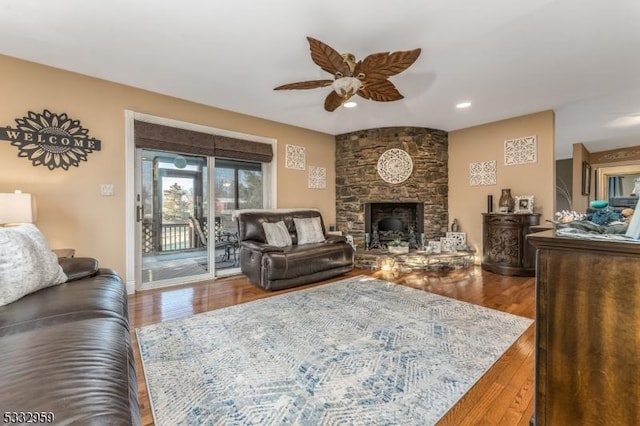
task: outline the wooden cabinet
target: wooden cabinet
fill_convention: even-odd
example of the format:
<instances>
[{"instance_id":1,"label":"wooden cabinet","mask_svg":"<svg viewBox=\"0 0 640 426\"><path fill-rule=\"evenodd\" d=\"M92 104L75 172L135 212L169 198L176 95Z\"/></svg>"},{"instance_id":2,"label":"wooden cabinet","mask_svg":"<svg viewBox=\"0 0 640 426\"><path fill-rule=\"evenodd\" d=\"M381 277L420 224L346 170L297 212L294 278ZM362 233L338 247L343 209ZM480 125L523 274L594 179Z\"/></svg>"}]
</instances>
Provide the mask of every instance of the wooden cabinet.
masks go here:
<instances>
[{"instance_id":1,"label":"wooden cabinet","mask_svg":"<svg viewBox=\"0 0 640 426\"><path fill-rule=\"evenodd\" d=\"M483 213L483 254L482 269L502 275L535 276L535 250L527 243L526 235L532 232L531 227L538 225L540 221L540 214L516 214L494 213Z\"/></svg>"},{"instance_id":2,"label":"wooden cabinet","mask_svg":"<svg viewBox=\"0 0 640 426\"><path fill-rule=\"evenodd\" d=\"M552 231L531 234L528 238L537 250L535 380L534 423L539 426L554 425L640 425L640 302L640 244L608 241L583 240L557 237Z\"/></svg>"}]
</instances>

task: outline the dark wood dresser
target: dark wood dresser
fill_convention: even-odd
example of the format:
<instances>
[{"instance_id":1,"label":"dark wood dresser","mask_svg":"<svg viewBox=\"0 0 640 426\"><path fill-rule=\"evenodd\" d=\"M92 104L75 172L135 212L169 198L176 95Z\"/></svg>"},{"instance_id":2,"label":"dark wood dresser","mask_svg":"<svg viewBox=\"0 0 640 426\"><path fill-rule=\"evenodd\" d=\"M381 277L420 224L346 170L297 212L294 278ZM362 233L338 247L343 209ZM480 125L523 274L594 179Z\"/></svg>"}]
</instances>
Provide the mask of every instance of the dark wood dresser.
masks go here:
<instances>
[{"instance_id":1,"label":"dark wood dresser","mask_svg":"<svg viewBox=\"0 0 640 426\"><path fill-rule=\"evenodd\" d=\"M502 275L529 276L535 276L535 250L527 243L526 236L532 232L531 228L538 225L540 221L540 214L483 213L483 252L482 269Z\"/></svg>"},{"instance_id":2,"label":"dark wood dresser","mask_svg":"<svg viewBox=\"0 0 640 426\"><path fill-rule=\"evenodd\" d=\"M535 382L534 423L539 426L554 425L640 425L640 244L606 241L584 240L556 237L553 230L530 235L528 239L537 250Z\"/></svg>"}]
</instances>

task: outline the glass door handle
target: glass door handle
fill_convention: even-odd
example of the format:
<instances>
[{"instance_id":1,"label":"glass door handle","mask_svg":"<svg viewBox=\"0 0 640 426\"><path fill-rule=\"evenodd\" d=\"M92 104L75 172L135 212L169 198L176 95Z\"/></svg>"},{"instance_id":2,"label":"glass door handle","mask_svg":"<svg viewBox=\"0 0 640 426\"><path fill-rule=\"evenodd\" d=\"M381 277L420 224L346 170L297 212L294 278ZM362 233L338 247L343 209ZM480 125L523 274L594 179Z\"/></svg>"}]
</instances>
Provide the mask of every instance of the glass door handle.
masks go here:
<instances>
[{"instance_id":1,"label":"glass door handle","mask_svg":"<svg viewBox=\"0 0 640 426\"><path fill-rule=\"evenodd\" d=\"M141 206L137 206L136 209L136 218L137 222L141 222L143 218L143 207Z\"/></svg>"}]
</instances>

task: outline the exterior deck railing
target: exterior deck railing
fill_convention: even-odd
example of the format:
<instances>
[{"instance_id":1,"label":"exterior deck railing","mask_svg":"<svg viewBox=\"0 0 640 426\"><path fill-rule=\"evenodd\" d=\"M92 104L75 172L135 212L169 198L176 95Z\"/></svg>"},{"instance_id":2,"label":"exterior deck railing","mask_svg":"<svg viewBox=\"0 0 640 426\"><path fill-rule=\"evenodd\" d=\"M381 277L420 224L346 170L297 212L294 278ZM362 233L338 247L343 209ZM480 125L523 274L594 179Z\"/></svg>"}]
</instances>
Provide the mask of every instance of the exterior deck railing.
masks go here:
<instances>
[{"instance_id":1,"label":"exterior deck railing","mask_svg":"<svg viewBox=\"0 0 640 426\"><path fill-rule=\"evenodd\" d=\"M142 255L156 255L160 253L175 253L200 248L204 246L197 234L191 222L166 224L158 226L159 230L156 234L158 238L154 238L154 226L152 221L143 221L142 226L143 234ZM238 259L237 254L238 245L237 240L237 235L234 233L223 231L216 240L215 247L216 265L219 261L229 263L225 268L237 266ZM205 238L208 234L205 220L202 225Z\"/></svg>"},{"instance_id":2,"label":"exterior deck railing","mask_svg":"<svg viewBox=\"0 0 640 426\"><path fill-rule=\"evenodd\" d=\"M161 250L165 252L170 251L182 250L194 248L193 241L194 241L192 228L187 224L163 224L161 228Z\"/></svg>"},{"instance_id":3,"label":"exterior deck railing","mask_svg":"<svg viewBox=\"0 0 640 426\"><path fill-rule=\"evenodd\" d=\"M143 240L142 249L143 253L173 252L176 251L193 249L198 247L194 230L190 222L183 223L163 224L159 227L159 232L154 232L153 222L149 221L143 221L142 225L143 231Z\"/></svg>"}]
</instances>

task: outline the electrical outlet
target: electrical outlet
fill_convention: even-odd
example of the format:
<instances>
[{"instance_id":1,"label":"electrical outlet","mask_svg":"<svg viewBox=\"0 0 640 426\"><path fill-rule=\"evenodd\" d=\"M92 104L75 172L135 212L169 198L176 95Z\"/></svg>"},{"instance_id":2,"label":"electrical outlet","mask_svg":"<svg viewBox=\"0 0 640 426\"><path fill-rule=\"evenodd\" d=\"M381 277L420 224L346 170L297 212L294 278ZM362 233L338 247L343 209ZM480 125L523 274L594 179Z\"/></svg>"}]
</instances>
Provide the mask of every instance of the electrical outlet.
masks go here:
<instances>
[{"instance_id":1,"label":"electrical outlet","mask_svg":"<svg viewBox=\"0 0 640 426\"><path fill-rule=\"evenodd\" d=\"M101 195L104 196L113 196L114 194L114 185L112 184L101 184Z\"/></svg>"}]
</instances>

